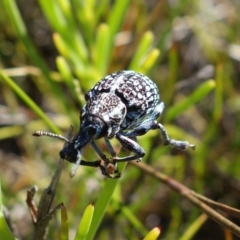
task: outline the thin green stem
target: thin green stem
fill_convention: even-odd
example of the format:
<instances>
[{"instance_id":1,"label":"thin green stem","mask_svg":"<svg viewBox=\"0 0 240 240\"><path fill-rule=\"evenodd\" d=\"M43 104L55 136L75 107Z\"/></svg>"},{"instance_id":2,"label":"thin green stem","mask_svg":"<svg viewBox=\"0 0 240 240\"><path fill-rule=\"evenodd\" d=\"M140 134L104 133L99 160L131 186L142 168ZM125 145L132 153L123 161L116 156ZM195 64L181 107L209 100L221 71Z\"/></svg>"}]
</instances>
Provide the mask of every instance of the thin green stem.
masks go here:
<instances>
[{"instance_id":1,"label":"thin green stem","mask_svg":"<svg viewBox=\"0 0 240 240\"><path fill-rule=\"evenodd\" d=\"M61 92L60 88L59 87L56 83L51 80L50 76L50 72L47 66L40 56L40 55L36 49L28 35L27 30L22 19L18 9L16 5L15 1L3 0L3 5L16 32L19 38L25 47L25 48L28 53L31 60L33 61L34 65L38 66L46 80L49 87L50 87L51 91L55 93L55 96L59 98L59 99L63 104L67 113L71 114L67 99L66 98Z\"/></svg>"},{"instance_id":2,"label":"thin green stem","mask_svg":"<svg viewBox=\"0 0 240 240\"><path fill-rule=\"evenodd\" d=\"M4 81L28 106L40 117L49 128L52 131L56 133L60 133L60 131L52 122L43 111L39 108L37 104L35 104L29 96L10 78L6 75L0 70L0 79Z\"/></svg>"},{"instance_id":3,"label":"thin green stem","mask_svg":"<svg viewBox=\"0 0 240 240\"><path fill-rule=\"evenodd\" d=\"M92 223L89 230L86 240L90 240L94 239L95 236L99 226L102 221L103 218L107 208L109 204L115 190L119 181L119 179L107 179L105 184L101 192L95 205L95 210L93 216ZM123 163L119 164L119 170L122 172L124 169L127 163Z\"/></svg>"}]
</instances>

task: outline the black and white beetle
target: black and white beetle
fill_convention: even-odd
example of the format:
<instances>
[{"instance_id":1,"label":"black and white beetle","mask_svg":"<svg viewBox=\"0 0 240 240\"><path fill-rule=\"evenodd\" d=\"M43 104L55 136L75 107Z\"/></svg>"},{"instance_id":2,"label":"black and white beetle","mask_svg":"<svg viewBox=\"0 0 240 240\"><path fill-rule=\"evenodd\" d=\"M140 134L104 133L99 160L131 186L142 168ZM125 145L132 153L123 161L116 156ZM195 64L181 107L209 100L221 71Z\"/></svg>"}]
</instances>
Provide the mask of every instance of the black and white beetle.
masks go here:
<instances>
[{"instance_id":1,"label":"black and white beetle","mask_svg":"<svg viewBox=\"0 0 240 240\"><path fill-rule=\"evenodd\" d=\"M117 162L122 162L134 160L140 161L145 154L144 149L135 141L137 136L143 135L150 130L160 129L165 145L170 145L181 150L185 150L189 147L194 150L195 146L186 141L181 141L170 139L163 125L156 121L164 109L164 103L160 101L159 91L155 83L146 76L142 74L131 71L119 71L106 76L102 79L85 95L86 103L82 110L80 115L81 123L79 132L71 141L59 135L38 131L32 135L39 136L46 135L63 139L68 142L60 152L60 157L77 165L82 165L95 167L99 167L104 175L110 178L119 178L121 175L117 168ZM89 142L102 160L91 161L81 160L82 150ZM132 152L133 155L122 157L117 157L113 149L109 140L114 137L119 141L124 148ZM104 138L110 153L111 157L107 158L105 154L100 150L94 142L94 139Z\"/></svg>"}]
</instances>

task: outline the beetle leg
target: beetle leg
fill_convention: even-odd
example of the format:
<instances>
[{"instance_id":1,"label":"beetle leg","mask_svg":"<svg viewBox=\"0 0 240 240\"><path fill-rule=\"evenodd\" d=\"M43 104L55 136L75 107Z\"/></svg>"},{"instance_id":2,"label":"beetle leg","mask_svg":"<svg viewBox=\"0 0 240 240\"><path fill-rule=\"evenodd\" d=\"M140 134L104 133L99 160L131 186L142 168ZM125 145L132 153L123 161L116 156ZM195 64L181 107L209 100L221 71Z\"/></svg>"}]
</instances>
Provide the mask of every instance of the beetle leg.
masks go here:
<instances>
[{"instance_id":1,"label":"beetle leg","mask_svg":"<svg viewBox=\"0 0 240 240\"><path fill-rule=\"evenodd\" d=\"M109 178L110 178L114 179L119 178L121 177L121 173L118 171L116 161L112 162L107 162L109 163L104 162L104 164L99 166L101 170L103 175Z\"/></svg>"},{"instance_id":2,"label":"beetle leg","mask_svg":"<svg viewBox=\"0 0 240 240\"><path fill-rule=\"evenodd\" d=\"M100 167L101 163L101 160L89 161L84 160L82 159L80 163L80 165L84 166L95 167Z\"/></svg>"},{"instance_id":3,"label":"beetle leg","mask_svg":"<svg viewBox=\"0 0 240 240\"><path fill-rule=\"evenodd\" d=\"M93 148L97 153L100 157L100 158L106 162L108 161L108 158L106 156L98 147L92 140L90 143Z\"/></svg>"},{"instance_id":4,"label":"beetle leg","mask_svg":"<svg viewBox=\"0 0 240 240\"><path fill-rule=\"evenodd\" d=\"M191 144L187 141L181 141L169 138L168 134L166 130L163 125L159 123L155 123L156 125L155 127L160 129L162 135L164 140L165 145L169 145L173 147L177 148L181 150L187 150L188 148L192 148L193 150L195 149L195 145Z\"/></svg>"},{"instance_id":5,"label":"beetle leg","mask_svg":"<svg viewBox=\"0 0 240 240\"><path fill-rule=\"evenodd\" d=\"M116 154L114 151L112 146L109 140L107 139L105 139L106 143L111 155L112 155L112 159L108 159L104 153L100 150L96 144L92 141L90 143L94 150L95 150L102 160L103 161L99 160L99 164L98 165L94 165L94 167L100 167L100 169L103 175L109 178L113 178L113 179L121 177L121 173L118 171L117 164L114 158L115 158ZM82 164L81 165L89 166L93 166L86 161Z\"/></svg>"},{"instance_id":6,"label":"beetle leg","mask_svg":"<svg viewBox=\"0 0 240 240\"><path fill-rule=\"evenodd\" d=\"M139 146L139 144L133 140L128 137L123 135L117 132L116 137L120 143L121 143L123 147L130 151L136 153L133 155L121 158L117 157L112 158L118 162L123 162L127 161L136 160L141 161L141 159L145 154L145 152L143 148Z\"/></svg>"},{"instance_id":7,"label":"beetle leg","mask_svg":"<svg viewBox=\"0 0 240 240\"><path fill-rule=\"evenodd\" d=\"M99 160L91 161L81 160L81 161L80 165L84 166L95 167L99 167L103 175L109 178L114 179L119 178L121 177L121 173L118 171L116 162L112 162L108 160L107 162L103 161L104 160Z\"/></svg>"},{"instance_id":8,"label":"beetle leg","mask_svg":"<svg viewBox=\"0 0 240 240\"><path fill-rule=\"evenodd\" d=\"M159 123L156 121L151 121L147 120L143 122L138 126L138 127L131 131L129 131L122 134L125 136L131 137L132 136L138 136L143 135L149 131L149 130L153 130L158 129L160 130L164 141L164 145L169 145L176 148L183 150L185 150L189 148L195 149L195 145L191 144L187 141L181 141L173 139L172 139L169 137L167 132L163 125Z\"/></svg>"},{"instance_id":9,"label":"beetle leg","mask_svg":"<svg viewBox=\"0 0 240 240\"><path fill-rule=\"evenodd\" d=\"M110 139L104 138L108 149L112 157L115 157L116 155L116 154L109 140Z\"/></svg>"}]
</instances>

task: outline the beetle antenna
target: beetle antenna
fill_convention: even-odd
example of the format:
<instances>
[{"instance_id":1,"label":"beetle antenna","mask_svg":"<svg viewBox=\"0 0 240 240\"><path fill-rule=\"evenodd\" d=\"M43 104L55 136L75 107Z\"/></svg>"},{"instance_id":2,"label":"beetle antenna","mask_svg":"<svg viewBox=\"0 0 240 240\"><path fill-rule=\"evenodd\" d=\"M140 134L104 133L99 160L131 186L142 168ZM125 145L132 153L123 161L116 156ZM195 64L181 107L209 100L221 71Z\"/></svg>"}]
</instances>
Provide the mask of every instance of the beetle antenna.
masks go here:
<instances>
[{"instance_id":1,"label":"beetle antenna","mask_svg":"<svg viewBox=\"0 0 240 240\"><path fill-rule=\"evenodd\" d=\"M69 143L70 142L69 139L66 138L59 134L51 133L52 132L47 132L39 130L37 131L31 135L39 137L42 136L46 136L56 138L62 140L63 140Z\"/></svg>"}]
</instances>

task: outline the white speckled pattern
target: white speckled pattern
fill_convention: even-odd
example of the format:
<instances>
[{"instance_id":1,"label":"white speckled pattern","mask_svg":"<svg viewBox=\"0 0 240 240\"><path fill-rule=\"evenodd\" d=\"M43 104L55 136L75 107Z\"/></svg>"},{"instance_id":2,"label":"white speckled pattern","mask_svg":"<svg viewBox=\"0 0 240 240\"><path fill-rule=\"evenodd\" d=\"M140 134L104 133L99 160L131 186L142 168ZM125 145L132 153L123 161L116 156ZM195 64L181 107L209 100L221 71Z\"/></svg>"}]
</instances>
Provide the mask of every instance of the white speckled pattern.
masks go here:
<instances>
[{"instance_id":1,"label":"white speckled pattern","mask_svg":"<svg viewBox=\"0 0 240 240\"><path fill-rule=\"evenodd\" d=\"M136 127L153 112L155 108L160 102L160 98L158 89L155 83L146 76L142 74L131 71L121 71L108 75L102 79L85 95L86 101L92 104L87 103L84 107L89 107L95 104L99 108L101 104L96 98L103 98L99 96L103 93L110 93L118 97L126 107L126 115L121 124L121 130L130 129ZM109 98L109 104L105 101L102 102L103 105L107 104L111 106L111 102ZM101 114L101 111L98 112Z\"/></svg>"}]
</instances>

